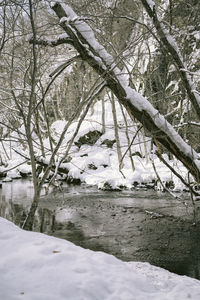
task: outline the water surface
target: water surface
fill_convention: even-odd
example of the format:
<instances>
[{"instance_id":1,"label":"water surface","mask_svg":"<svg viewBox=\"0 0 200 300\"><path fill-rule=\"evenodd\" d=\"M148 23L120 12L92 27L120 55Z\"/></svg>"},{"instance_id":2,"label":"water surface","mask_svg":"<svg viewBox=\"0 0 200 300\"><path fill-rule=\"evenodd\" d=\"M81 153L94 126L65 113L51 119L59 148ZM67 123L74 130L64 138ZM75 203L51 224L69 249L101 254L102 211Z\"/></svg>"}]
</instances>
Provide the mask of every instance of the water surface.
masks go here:
<instances>
[{"instance_id":1,"label":"water surface","mask_svg":"<svg viewBox=\"0 0 200 300\"><path fill-rule=\"evenodd\" d=\"M34 221L34 231L42 232L71 241L76 244L89 249L110 253L125 261L147 261L155 265L163 267L176 273L186 275L200 279L199 273L200 247L200 225L193 226L192 211L192 206L188 194L181 195L181 200L175 199L166 193L156 192L153 190L126 190L119 192L111 192L101 191L94 187L69 185L63 187L63 191L53 190L46 197L44 189ZM31 200L33 193L33 189L31 181L18 179L10 183L3 183L3 187L0 191L0 215L12 221L18 225L22 226L31 204ZM197 201L197 213L199 210Z\"/></svg>"}]
</instances>

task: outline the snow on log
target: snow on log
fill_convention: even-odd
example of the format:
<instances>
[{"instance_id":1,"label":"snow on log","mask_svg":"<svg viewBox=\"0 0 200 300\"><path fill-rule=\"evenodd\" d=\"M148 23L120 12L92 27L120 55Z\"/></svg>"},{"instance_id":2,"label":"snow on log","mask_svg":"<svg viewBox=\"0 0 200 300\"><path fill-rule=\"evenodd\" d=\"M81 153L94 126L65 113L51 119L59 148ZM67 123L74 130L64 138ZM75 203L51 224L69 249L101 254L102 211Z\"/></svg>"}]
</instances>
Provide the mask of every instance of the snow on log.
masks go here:
<instances>
[{"instance_id":1,"label":"snow on log","mask_svg":"<svg viewBox=\"0 0 200 300\"><path fill-rule=\"evenodd\" d=\"M60 25L64 30L73 42L73 45L80 55L83 60L87 61L90 66L99 74L103 77L108 86L122 104L127 110L132 119L136 118L150 133L152 137L180 160L197 180L199 181L200 175L200 157L181 137L167 121L151 104L147 99L128 86L129 81L127 73L125 76L115 64L115 60L96 39L93 31L89 25L82 19L78 17L74 11L68 6L59 2L55 2L52 6L52 8L60 19Z\"/></svg>"}]
</instances>

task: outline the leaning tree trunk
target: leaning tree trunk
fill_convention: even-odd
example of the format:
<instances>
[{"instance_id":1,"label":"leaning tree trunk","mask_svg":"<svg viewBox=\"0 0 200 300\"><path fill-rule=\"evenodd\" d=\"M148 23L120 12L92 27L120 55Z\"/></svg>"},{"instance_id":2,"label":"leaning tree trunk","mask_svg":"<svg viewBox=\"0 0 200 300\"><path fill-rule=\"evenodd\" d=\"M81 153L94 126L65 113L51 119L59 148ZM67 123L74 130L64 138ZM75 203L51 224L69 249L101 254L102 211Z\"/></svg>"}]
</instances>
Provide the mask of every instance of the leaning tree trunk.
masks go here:
<instances>
[{"instance_id":1,"label":"leaning tree trunk","mask_svg":"<svg viewBox=\"0 0 200 300\"><path fill-rule=\"evenodd\" d=\"M192 104L199 119L200 119L200 96L198 92L196 91L190 75L190 73L187 69L187 65L186 65L175 40L167 30L164 24L157 14L156 11L155 4L153 1L145 0L141 0L142 3L151 19L152 19L154 25L157 31L158 36L159 36L162 47L170 53L176 67L180 75L183 85L185 88L187 92L187 94Z\"/></svg>"},{"instance_id":2,"label":"leaning tree trunk","mask_svg":"<svg viewBox=\"0 0 200 300\"><path fill-rule=\"evenodd\" d=\"M76 15L76 13L68 6L57 2L53 4L52 8L60 19L60 25L66 33L65 37L60 37L56 40L48 41L49 42L38 40L38 43L51 46L55 46L62 43L71 43L79 53L82 59L88 63L97 73L101 75L104 79L108 87L113 92L120 102L127 110L132 119L136 118L149 132L155 141L163 146L180 160L193 176L199 181L200 175L200 165L199 156L181 137L167 121L151 104L147 99L128 86L129 81L128 74L125 76L115 64L115 60L96 39L93 31L88 24Z\"/></svg>"}]
</instances>

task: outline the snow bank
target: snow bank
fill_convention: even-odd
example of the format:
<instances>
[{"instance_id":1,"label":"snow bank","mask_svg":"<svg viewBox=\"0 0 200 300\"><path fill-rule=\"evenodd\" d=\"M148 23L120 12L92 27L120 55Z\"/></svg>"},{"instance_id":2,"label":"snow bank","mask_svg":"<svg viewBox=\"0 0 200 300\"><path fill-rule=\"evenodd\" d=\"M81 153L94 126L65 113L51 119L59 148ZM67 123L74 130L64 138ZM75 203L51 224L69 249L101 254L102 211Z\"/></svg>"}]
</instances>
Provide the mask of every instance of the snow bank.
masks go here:
<instances>
[{"instance_id":1,"label":"snow bank","mask_svg":"<svg viewBox=\"0 0 200 300\"><path fill-rule=\"evenodd\" d=\"M174 191L180 191L186 188L182 182L178 179L172 173L152 152L150 138L144 136L140 130L131 147L132 159L135 170L133 170L128 150L128 143L124 118L119 103L115 104L117 113L118 129L122 155L126 154L123 160L122 174L119 170L119 164L117 152L116 139L114 131L114 125L111 104L109 100L105 98L104 107L105 105L105 116L106 132L100 136L96 142L92 145L85 143L79 143L79 139L81 139L87 134L95 131L102 132L102 102L98 100L89 111L81 126L69 153L69 160L64 161L61 166L69 171L68 175L69 181L78 180L78 182L83 182L89 185L96 185L100 188L109 185L111 189L118 189L121 187L134 188L136 182L139 185L157 182L157 177L152 166L153 160L157 171L164 185L172 181L174 185ZM8 167L0 167L0 172L11 170L7 174L6 180L11 180L22 175L31 174L31 166L27 164L26 160L17 153L12 150L11 160L6 161ZM62 158L75 131L79 120L75 120L69 127L56 157L57 162ZM54 141L58 141L67 122L62 120L57 120L51 126L51 134ZM187 171L183 165L175 160L170 160L166 154L162 154L166 161L187 181ZM137 125L133 124L126 112L125 112L127 120L129 140L130 142L138 129ZM46 163L50 158L50 148L49 139L47 138L42 141L47 152L46 153ZM13 143L13 148L17 148L19 153L24 153L22 146L18 143ZM41 151L37 148L35 148L37 158L41 156ZM4 143L5 147L9 153L9 143ZM158 189L162 189L162 185L154 184ZM0 144L0 154L4 152ZM105 141L109 142L113 145L109 146ZM24 155L28 156L27 148ZM37 144L39 144L39 140L36 140Z\"/></svg>"},{"instance_id":2,"label":"snow bank","mask_svg":"<svg viewBox=\"0 0 200 300\"><path fill-rule=\"evenodd\" d=\"M160 268L154 267L146 263L127 263L119 260L113 256L100 252L95 252L78 247L70 242L41 234L33 232L27 232L20 229L12 223L0 217L0 299L9 300L19 299L34 300L125 300L147 300L151 299L156 300L191 299L196 300L200 299L200 282L194 279L173 274Z\"/></svg>"}]
</instances>

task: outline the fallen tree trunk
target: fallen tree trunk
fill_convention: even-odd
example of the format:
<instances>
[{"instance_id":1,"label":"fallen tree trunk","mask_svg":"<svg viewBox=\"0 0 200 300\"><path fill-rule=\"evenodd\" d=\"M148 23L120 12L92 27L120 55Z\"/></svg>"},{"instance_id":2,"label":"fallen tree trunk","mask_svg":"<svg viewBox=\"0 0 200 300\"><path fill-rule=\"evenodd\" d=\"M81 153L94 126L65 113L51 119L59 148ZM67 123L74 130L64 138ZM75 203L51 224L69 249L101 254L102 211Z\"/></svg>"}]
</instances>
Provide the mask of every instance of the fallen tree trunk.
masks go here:
<instances>
[{"instance_id":1,"label":"fallen tree trunk","mask_svg":"<svg viewBox=\"0 0 200 300\"><path fill-rule=\"evenodd\" d=\"M186 143L167 120L155 109L147 99L128 86L129 81L128 74L125 75L116 65L115 60L96 39L92 30L88 24L83 19L79 18L73 10L68 6L57 2L53 4L52 8L60 19L60 25L66 33L66 37L74 47L78 52L83 60L87 62L96 72L102 76L106 82L107 85L115 95L119 101L127 110L132 119L136 119L148 130L152 137L157 143L162 145L178 159L181 161L188 170L199 182L200 178L200 158L193 148ZM54 41L54 46L56 45L56 41Z\"/></svg>"}]
</instances>

